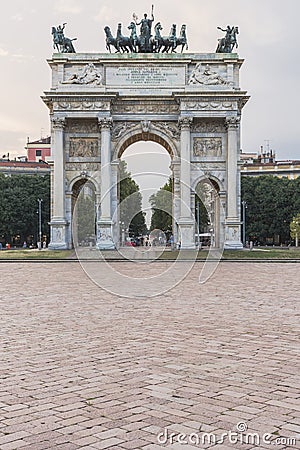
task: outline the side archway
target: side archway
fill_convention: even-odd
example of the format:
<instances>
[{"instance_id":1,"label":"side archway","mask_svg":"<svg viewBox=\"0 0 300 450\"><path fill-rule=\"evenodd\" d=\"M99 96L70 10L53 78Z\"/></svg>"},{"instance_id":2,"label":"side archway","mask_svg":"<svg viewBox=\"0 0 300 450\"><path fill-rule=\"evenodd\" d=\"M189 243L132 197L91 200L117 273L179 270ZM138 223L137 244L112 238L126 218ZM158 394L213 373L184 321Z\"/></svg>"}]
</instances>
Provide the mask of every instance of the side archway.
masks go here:
<instances>
[{"instance_id":1,"label":"side archway","mask_svg":"<svg viewBox=\"0 0 300 450\"><path fill-rule=\"evenodd\" d=\"M223 237L221 233L221 224L225 217L220 196L222 192L222 184L216 177L210 176L209 177L201 176L194 182L193 189L193 204L192 206L195 212L196 226L196 239L198 243L202 242L209 244L214 247L220 247L223 240Z\"/></svg>"}]
</instances>

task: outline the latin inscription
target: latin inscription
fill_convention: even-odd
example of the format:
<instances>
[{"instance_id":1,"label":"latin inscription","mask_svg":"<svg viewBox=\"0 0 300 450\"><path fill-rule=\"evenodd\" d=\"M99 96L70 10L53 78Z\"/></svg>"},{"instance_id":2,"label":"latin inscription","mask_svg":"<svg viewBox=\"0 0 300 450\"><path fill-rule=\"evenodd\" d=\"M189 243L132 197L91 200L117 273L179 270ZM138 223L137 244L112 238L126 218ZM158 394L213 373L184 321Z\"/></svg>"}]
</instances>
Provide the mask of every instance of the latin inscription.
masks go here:
<instances>
[{"instance_id":1,"label":"latin inscription","mask_svg":"<svg viewBox=\"0 0 300 450\"><path fill-rule=\"evenodd\" d=\"M108 67L106 75L107 84L113 86L164 86L185 85L185 67L153 66L145 66L141 67L127 66L125 67Z\"/></svg>"}]
</instances>

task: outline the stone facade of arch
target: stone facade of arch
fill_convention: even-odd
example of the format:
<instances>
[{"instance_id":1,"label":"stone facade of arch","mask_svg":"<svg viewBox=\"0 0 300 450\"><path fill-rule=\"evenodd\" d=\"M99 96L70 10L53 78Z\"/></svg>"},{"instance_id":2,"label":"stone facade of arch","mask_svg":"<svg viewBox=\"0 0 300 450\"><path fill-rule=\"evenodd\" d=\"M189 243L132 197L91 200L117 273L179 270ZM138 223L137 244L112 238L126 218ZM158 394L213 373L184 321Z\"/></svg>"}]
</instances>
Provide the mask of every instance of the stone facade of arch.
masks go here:
<instances>
[{"instance_id":1,"label":"stone facade of arch","mask_svg":"<svg viewBox=\"0 0 300 450\"><path fill-rule=\"evenodd\" d=\"M118 195L117 190L119 158L128 146L135 142L149 140L161 144L171 155L174 185L173 208L175 239L181 242L181 249L195 248L194 190L198 181L207 178L215 181L219 187L217 195L215 220L218 232L217 245L225 244L225 248L238 248L242 247L240 232L240 178L239 165L240 143L240 122L242 109L248 99L246 92L241 90L239 83L239 72L243 61L235 54L132 54L128 55L98 54L55 54L49 62L52 72L52 85L42 98L50 109L52 153L52 178L51 239L49 247L55 249L72 248L72 210L71 203L73 184L80 179L93 181L96 190L97 214L97 244L99 248L114 248L118 240ZM94 70L95 76L87 79L80 77L87 65Z\"/></svg>"}]
</instances>

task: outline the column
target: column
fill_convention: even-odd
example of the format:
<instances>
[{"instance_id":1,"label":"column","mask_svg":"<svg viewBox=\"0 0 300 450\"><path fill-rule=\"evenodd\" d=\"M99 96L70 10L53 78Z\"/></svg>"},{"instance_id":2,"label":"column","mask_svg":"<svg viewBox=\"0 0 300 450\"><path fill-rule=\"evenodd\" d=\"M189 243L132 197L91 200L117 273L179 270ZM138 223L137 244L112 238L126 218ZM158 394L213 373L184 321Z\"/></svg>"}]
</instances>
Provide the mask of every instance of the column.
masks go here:
<instances>
[{"instance_id":1,"label":"column","mask_svg":"<svg viewBox=\"0 0 300 450\"><path fill-rule=\"evenodd\" d=\"M61 117L54 117L51 120L51 125L52 129L51 136L51 150L54 161L53 180L52 193L53 197L52 202L52 215L50 224L51 238L48 248L56 250L57 249L65 249L71 246L66 243L66 228L68 224L65 214L65 169L64 146L64 134L65 118Z\"/></svg>"},{"instance_id":2,"label":"column","mask_svg":"<svg viewBox=\"0 0 300 450\"><path fill-rule=\"evenodd\" d=\"M240 118L235 116L226 118L227 134L227 206L226 223L225 244L225 248L230 249L238 249L243 247L241 242L240 231L240 227L241 225L239 217L238 198L239 185L238 160L239 149L238 148L238 138Z\"/></svg>"},{"instance_id":3,"label":"column","mask_svg":"<svg viewBox=\"0 0 300 450\"><path fill-rule=\"evenodd\" d=\"M181 190L180 183L180 158L174 158L171 164L171 168L173 176L173 197L172 220L172 226L174 239L174 243L177 244L179 242L178 229L178 223L180 216L180 188Z\"/></svg>"},{"instance_id":4,"label":"column","mask_svg":"<svg viewBox=\"0 0 300 450\"><path fill-rule=\"evenodd\" d=\"M120 233L119 220L120 220L118 208L118 180L119 166L120 160L117 159L111 162L111 204L112 212L111 210L113 225L112 223L113 231L113 239L115 243L120 243Z\"/></svg>"},{"instance_id":5,"label":"column","mask_svg":"<svg viewBox=\"0 0 300 450\"><path fill-rule=\"evenodd\" d=\"M195 226L191 211L191 189L190 185L191 179L191 165L190 161L191 155L191 127L193 119L192 117L181 117L179 120L179 125L181 132L180 142L181 146L180 176L180 214L179 225L181 249L191 249L195 248L195 239L194 232Z\"/></svg>"},{"instance_id":6,"label":"column","mask_svg":"<svg viewBox=\"0 0 300 450\"><path fill-rule=\"evenodd\" d=\"M115 247L113 236L111 210L111 197L112 187L111 164L111 130L113 122L111 117L98 118L99 128L101 132L101 214L99 219L97 222L97 249L114 249Z\"/></svg>"}]
</instances>

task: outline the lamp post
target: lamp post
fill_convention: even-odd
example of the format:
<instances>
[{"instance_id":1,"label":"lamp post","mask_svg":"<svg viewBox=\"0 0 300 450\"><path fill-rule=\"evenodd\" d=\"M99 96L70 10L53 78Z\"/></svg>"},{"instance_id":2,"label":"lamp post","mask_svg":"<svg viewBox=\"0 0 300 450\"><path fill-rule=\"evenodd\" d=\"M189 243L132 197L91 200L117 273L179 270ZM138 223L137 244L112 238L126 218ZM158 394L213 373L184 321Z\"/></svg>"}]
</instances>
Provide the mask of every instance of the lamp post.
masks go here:
<instances>
[{"instance_id":1,"label":"lamp post","mask_svg":"<svg viewBox=\"0 0 300 450\"><path fill-rule=\"evenodd\" d=\"M41 209L41 205L43 201L42 199L38 199L38 212L39 230L39 238L38 247L40 251L42 247L42 220Z\"/></svg>"},{"instance_id":2,"label":"lamp post","mask_svg":"<svg viewBox=\"0 0 300 450\"><path fill-rule=\"evenodd\" d=\"M243 244L245 247L246 243L246 215L247 203L246 201L242 201L243 220Z\"/></svg>"}]
</instances>

